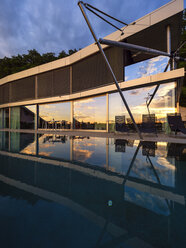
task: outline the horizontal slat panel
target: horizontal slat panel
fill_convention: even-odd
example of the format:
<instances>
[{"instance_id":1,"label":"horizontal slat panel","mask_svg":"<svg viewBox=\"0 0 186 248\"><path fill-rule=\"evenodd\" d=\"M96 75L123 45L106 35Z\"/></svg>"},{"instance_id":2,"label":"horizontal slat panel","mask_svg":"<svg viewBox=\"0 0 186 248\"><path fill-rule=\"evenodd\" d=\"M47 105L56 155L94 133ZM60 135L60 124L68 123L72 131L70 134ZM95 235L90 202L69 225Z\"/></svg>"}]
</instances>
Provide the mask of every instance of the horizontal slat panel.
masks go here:
<instances>
[{"instance_id":1,"label":"horizontal slat panel","mask_svg":"<svg viewBox=\"0 0 186 248\"><path fill-rule=\"evenodd\" d=\"M72 93L77 92L88 89L95 88L100 86L107 85L113 83L113 80L110 72L107 67L105 62L101 54L97 53L83 60L72 65ZM105 50L105 52L107 57L118 81L123 81L124 74L123 61L123 50L119 48L109 48Z\"/></svg>"},{"instance_id":2,"label":"horizontal slat panel","mask_svg":"<svg viewBox=\"0 0 186 248\"><path fill-rule=\"evenodd\" d=\"M10 100L11 102L20 101L24 100L35 99L35 77L33 76L31 77L29 77L14 81L10 83Z\"/></svg>"},{"instance_id":3,"label":"horizontal slat panel","mask_svg":"<svg viewBox=\"0 0 186 248\"><path fill-rule=\"evenodd\" d=\"M51 97L53 96L53 71L48 71L50 72L46 72L38 75L38 98Z\"/></svg>"},{"instance_id":4,"label":"horizontal slat panel","mask_svg":"<svg viewBox=\"0 0 186 248\"><path fill-rule=\"evenodd\" d=\"M70 67L64 67L66 68L62 68L53 71L53 96L57 96L61 95L70 94Z\"/></svg>"},{"instance_id":5,"label":"horizontal slat panel","mask_svg":"<svg viewBox=\"0 0 186 248\"><path fill-rule=\"evenodd\" d=\"M9 98L9 88L10 84L8 82L7 84L0 86L0 104L8 103L10 99Z\"/></svg>"}]
</instances>

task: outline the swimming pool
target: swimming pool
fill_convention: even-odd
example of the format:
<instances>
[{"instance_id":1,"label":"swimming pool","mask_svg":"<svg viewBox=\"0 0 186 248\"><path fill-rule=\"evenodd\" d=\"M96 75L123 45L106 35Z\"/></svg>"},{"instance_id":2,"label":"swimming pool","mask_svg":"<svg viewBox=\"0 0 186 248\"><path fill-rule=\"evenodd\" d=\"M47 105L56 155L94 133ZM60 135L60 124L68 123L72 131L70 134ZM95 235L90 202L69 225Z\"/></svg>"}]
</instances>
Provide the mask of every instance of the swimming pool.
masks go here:
<instances>
[{"instance_id":1,"label":"swimming pool","mask_svg":"<svg viewBox=\"0 0 186 248\"><path fill-rule=\"evenodd\" d=\"M93 137L41 134L1 132L0 137L0 230L0 234L2 247L185 247L186 241L186 144L176 144L164 142L153 142L107 138L99 138Z\"/></svg>"}]
</instances>

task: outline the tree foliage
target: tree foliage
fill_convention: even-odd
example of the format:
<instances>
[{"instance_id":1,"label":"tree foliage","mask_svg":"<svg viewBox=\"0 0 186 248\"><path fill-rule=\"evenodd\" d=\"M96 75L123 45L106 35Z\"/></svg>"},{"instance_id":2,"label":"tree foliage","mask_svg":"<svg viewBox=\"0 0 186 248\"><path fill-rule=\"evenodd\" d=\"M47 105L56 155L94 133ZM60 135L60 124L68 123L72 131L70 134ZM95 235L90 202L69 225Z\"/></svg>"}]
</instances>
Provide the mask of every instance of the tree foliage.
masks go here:
<instances>
[{"instance_id":1,"label":"tree foliage","mask_svg":"<svg viewBox=\"0 0 186 248\"><path fill-rule=\"evenodd\" d=\"M0 78L2 78L8 75L25 70L39 65L54 61L55 60L66 57L78 51L75 49L71 49L66 53L64 50L60 52L58 56L55 56L55 53L50 52L48 53L41 54L37 51L34 48L33 50L29 50L27 54L23 54L23 55L18 54L17 56L12 56L11 58L5 57L1 59L0 60Z\"/></svg>"}]
</instances>

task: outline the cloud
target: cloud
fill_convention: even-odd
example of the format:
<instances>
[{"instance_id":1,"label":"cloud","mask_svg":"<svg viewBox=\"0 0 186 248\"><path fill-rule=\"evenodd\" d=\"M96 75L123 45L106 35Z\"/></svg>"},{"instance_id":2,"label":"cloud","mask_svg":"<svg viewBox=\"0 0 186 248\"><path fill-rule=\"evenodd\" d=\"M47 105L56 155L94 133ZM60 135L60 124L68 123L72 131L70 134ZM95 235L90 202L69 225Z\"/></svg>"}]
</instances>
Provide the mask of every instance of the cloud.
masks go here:
<instances>
[{"instance_id":1,"label":"cloud","mask_svg":"<svg viewBox=\"0 0 186 248\"><path fill-rule=\"evenodd\" d=\"M0 17L0 57L9 56L26 53L28 50L36 48L40 53L53 52L59 53L62 50L67 50L75 48L82 48L94 42L83 17L77 4L77 1L71 0L67 1L63 0L31 0L1 0ZM132 1L120 0L113 1L111 0L94 0L94 2L88 0L89 3L128 23L129 23L156 9L169 1L170 0L159 0L155 1L151 0L130 0ZM89 14L90 19L98 36L99 37L103 37L116 30L96 17Z\"/></svg>"}]
</instances>

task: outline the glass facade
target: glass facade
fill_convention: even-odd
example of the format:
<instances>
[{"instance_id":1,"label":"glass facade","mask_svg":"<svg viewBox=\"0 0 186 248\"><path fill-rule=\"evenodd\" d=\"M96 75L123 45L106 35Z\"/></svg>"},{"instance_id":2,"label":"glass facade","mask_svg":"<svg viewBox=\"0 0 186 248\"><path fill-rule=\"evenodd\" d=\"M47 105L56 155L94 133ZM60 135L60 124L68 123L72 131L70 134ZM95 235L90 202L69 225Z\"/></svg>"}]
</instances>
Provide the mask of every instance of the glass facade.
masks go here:
<instances>
[{"instance_id":1,"label":"glass facade","mask_svg":"<svg viewBox=\"0 0 186 248\"><path fill-rule=\"evenodd\" d=\"M81 129L100 130L106 130L106 96L101 96L97 97L94 97L76 101L74 103L74 121L73 126L74 124L74 129Z\"/></svg>"},{"instance_id":2,"label":"glass facade","mask_svg":"<svg viewBox=\"0 0 186 248\"><path fill-rule=\"evenodd\" d=\"M36 105L30 105L28 106L22 106L20 109L20 128L23 129L35 129L35 125L36 111Z\"/></svg>"},{"instance_id":3,"label":"glass facade","mask_svg":"<svg viewBox=\"0 0 186 248\"><path fill-rule=\"evenodd\" d=\"M47 104L39 105L39 128L46 129L70 129L71 127L71 103L69 102L62 102L64 103Z\"/></svg>"},{"instance_id":4,"label":"glass facade","mask_svg":"<svg viewBox=\"0 0 186 248\"><path fill-rule=\"evenodd\" d=\"M3 128L3 109L0 109L0 128Z\"/></svg>"},{"instance_id":5,"label":"glass facade","mask_svg":"<svg viewBox=\"0 0 186 248\"><path fill-rule=\"evenodd\" d=\"M159 131L166 131L166 117L168 113L176 113L175 102L175 83L168 83L160 86L149 107L147 107L147 103L149 98L155 90L156 86L140 88L122 92L124 95L136 122L139 125L147 120L149 116L155 120L157 127ZM134 128L130 117L118 93L114 93L109 95L109 130L114 132L115 128L115 120L116 116L122 116L125 123L129 129L134 130Z\"/></svg>"},{"instance_id":6,"label":"glass facade","mask_svg":"<svg viewBox=\"0 0 186 248\"><path fill-rule=\"evenodd\" d=\"M3 122L4 128L9 128L9 108L5 108L4 111L4 124Z\"/></svg>"},{"instance_id":7,"label":"glass facade","mask_svg":"<svg viewBox=\"0 0 186 248\"><path fill-rule=\"evenodd\" d=\"M132 131L136 132L131 119L118 93L110 93L108 96L108 107L107 104L107 96L105 95L67 102L44 104L39 105L38 110L38 128L48 130L61 130L65 129L94 130L107 131L107 119L110 132L118 131L115 124L119 120L126 125L128 131ZM176 83L174 82L168 82L170 83L161 84L149 106L147 104L154 91L157 86L146 87L123 91L123 93L132 113L137 124L141 128L145 122L146 123L152 120L155 122L156 130L159 132L170 132L167 122L167 114L173 113L177 112L175 99ZM16 107L10 108L10 121L9 118L9 108L1 109L0 112L0 128L9 128L9 122L11 129L35 129L36 117L36 105ZM73 126L72 123L72 118L73 120Z\"/></svg>"},{"instance_id":8,"label":"glass facade","mask_svg":"<svg viewBox=\"0 0 186 248\"><path fill-rule=\"evenodd\" d=\"M125 81L131 80L147 76L152 75L163 72L168 62L169 58L164 56L160 56L156 57L130 65L125 67ZM170 70L170 68L167 69Z\"/></svg>"},{"instance_id":9,"label":"glass facade","mask_svg":"<svg viewBox=\"0 0 186 248\"><path fill-rule=\"evenodd\" d=\"M11 113L10 124L10 128L13 129L20 129L20 107L15 107L11 108Z\"/></svg>"},{"instance_id":10,"label":"glass facade","mask_svg":"<svg viewBox=\"0 0 186 248\"><path fill-rule=\"evenodd\" d=\"M27 106L15 107L11 108L10 117L10 128L13 129L35 129L35 122L36 110L36 106L34 105L30 105L32 106Z\"/></svg>"}]
</instances>

